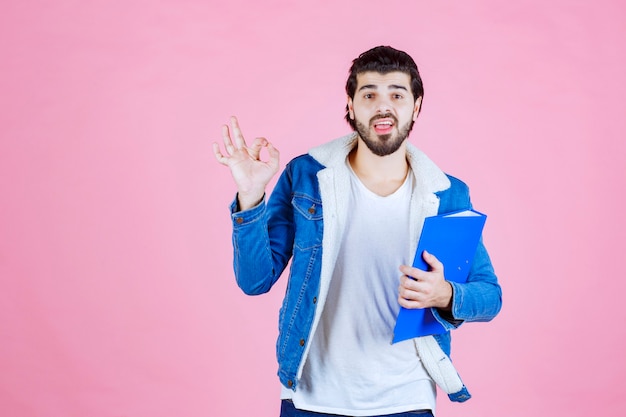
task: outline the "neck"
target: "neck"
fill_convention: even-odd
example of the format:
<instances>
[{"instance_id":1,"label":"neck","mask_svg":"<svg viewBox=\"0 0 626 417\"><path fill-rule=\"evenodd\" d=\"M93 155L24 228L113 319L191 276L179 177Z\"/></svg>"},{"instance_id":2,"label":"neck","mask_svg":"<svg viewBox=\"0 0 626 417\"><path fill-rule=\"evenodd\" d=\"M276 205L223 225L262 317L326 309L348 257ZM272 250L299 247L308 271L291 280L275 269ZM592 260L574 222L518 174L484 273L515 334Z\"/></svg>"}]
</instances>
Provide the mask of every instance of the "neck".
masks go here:
<instances>
[{"instance_id":1,"label":"neck","mask_svg":"<svg viewBox=\"0 0 626 417\"><path fill-rule=\"evenodd\" d=\"M406 157L406 145L404 142L397 151L392 154L385 156L374 155L359 137L357 146L349 155L349 162L353 170L357 176L366 187L377 194L384 196L389 195L396 191L403 183L408 172L409 166Z\"/></svg>"}]
</instances>

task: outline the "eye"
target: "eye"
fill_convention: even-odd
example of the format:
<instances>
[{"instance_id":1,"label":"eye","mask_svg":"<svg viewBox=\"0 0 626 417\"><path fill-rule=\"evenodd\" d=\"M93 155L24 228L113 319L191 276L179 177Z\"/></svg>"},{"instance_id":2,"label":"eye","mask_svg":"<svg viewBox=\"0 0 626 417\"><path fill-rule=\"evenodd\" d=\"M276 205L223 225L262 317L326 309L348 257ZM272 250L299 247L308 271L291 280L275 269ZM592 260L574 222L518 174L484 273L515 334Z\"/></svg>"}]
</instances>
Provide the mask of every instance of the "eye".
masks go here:
<instances>
[{"instance_id":1,"label":"eye","mask_svg":"<svg viewBox=\"0 0 626 417\"><path fill-rule=\"evenodd\" d=\"M362 96L366 99L372 99L374 96L375 95L371 93L367 93Z\"/></svg>"},{"instance_id":2,"label":"eye","mask_svg":"<svg viewBox=\"0 0 626 417\"><path fill-rule=\"evenodd\" d=\"M393 98L396 99L402 99L403 97L403 95L399 94L393 94Z\"/></svg>"}]
</instances>

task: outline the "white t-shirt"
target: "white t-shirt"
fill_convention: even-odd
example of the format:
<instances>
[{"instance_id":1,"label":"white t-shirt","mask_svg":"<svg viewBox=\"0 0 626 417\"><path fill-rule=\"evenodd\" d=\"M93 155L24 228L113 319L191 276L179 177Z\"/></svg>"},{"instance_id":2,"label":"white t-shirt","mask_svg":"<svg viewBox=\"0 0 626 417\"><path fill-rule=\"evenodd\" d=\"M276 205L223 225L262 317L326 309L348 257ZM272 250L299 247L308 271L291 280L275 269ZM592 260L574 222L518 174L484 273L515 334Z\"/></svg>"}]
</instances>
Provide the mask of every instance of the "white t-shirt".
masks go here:
<instances>
[{"instance_id":1,"label":"white t-shirt","mask_svg":"<svg viewBox=\"0 0 626 417\"><path fill-rule=\"evenodd\" d=\"M390 196L382 197L372 192L363 185L353 171L349 201L349 215L327 300L304 367L296 392L283 388L281 398L291 398L297 408L324 413L362 416L397 413L417 409L435 409L436 388L423 366L411 339L391 345L395 321L400 307L397 301L400 272L398 268L401 264L411 264L413 254L409 253L409 208L413 179L411 172L402 186Z\"/></svg>"}]
</instances>

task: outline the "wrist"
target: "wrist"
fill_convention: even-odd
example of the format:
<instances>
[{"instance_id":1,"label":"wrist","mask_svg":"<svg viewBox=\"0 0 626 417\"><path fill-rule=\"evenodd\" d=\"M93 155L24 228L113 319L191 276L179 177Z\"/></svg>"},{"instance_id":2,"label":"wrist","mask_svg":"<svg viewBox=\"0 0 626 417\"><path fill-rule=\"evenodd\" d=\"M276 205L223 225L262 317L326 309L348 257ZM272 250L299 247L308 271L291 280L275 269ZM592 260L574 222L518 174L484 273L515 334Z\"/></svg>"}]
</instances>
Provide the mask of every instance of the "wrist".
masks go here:
<instances>
[{"instance_id":1,"label":"wrist","mask_svg":"<svg viewBox=\"0 0 626 417\"><path fill-rule=\"evenodd\" d=\"M445 290L440 304L439 309L445 311L452 311L453 292L453 288L451 283L448 281L444 281L445 283Z\"/></svg>"},{"instance_id":2,"label":"wrist","mask_svg":"<svg viewBox=\"0 0 626 417\"><path fill-rule=\"evenodd\" d=\"M244 193L238 192L237 197L238 207L240 211L246 210L254 207L258 205L263 199L265 194L264 193Z\"/></svg>"}]
</instances>

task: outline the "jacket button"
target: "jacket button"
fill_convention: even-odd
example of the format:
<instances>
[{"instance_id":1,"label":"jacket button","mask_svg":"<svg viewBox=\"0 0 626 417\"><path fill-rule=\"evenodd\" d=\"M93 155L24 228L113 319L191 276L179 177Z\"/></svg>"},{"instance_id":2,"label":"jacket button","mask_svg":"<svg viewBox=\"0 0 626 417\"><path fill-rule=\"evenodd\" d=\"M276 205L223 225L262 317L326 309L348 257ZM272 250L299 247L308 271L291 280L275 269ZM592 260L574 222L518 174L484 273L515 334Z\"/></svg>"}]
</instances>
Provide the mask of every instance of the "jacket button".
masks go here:
<instances>
[{"instance_id":1,"label":"jacket button","mask_svg":"<svg viewBox=\"0 0 626 417\"><path fill-rule=\"evenodd\" d=\"M316 304L317 302L317 297L314 297L313 299L313 303Z\"/></svg>"},{"instance_id":2,"label":"jacket button","mask_svg":"<svg viewBox=\"0 0 626 417\"><path fill-rule=\"evenodd\" d=\"M235 220L237 224L242 224L244 220L242 219L244 218L239 217L237 218L235 219L237 220Z\"/></svg>"},{"instance_id":3,"label":"jacket button","mask_svg":"<svg viewBox=\"0 0 626 417\"><path fill-rule=\"evenodd\" d=\"M308 211L310 214L314 214L315 212L315 206L313 206L309 208Z\"/></svg>"},{"instance_id":4,"label":"jacket button","mask_svg":"<svg viewBox=\"0 0 626 417\"><path fill-rule=\"evenodd\" d=\"M290 379L287 383L287 384L289 388L293 387L293 381L291 380Z\"/></svg>"},{"instance_id":5,"label":"jacket button","mask_svg":"<svg viewBox=\"0 0 626 417\"><path fill-rule=\"evenodd\" d=\"M300 343L300 346L304 346L305 344L305 340L303 339L301 339L299 343Z\"/></svg>"}]
</instances>

